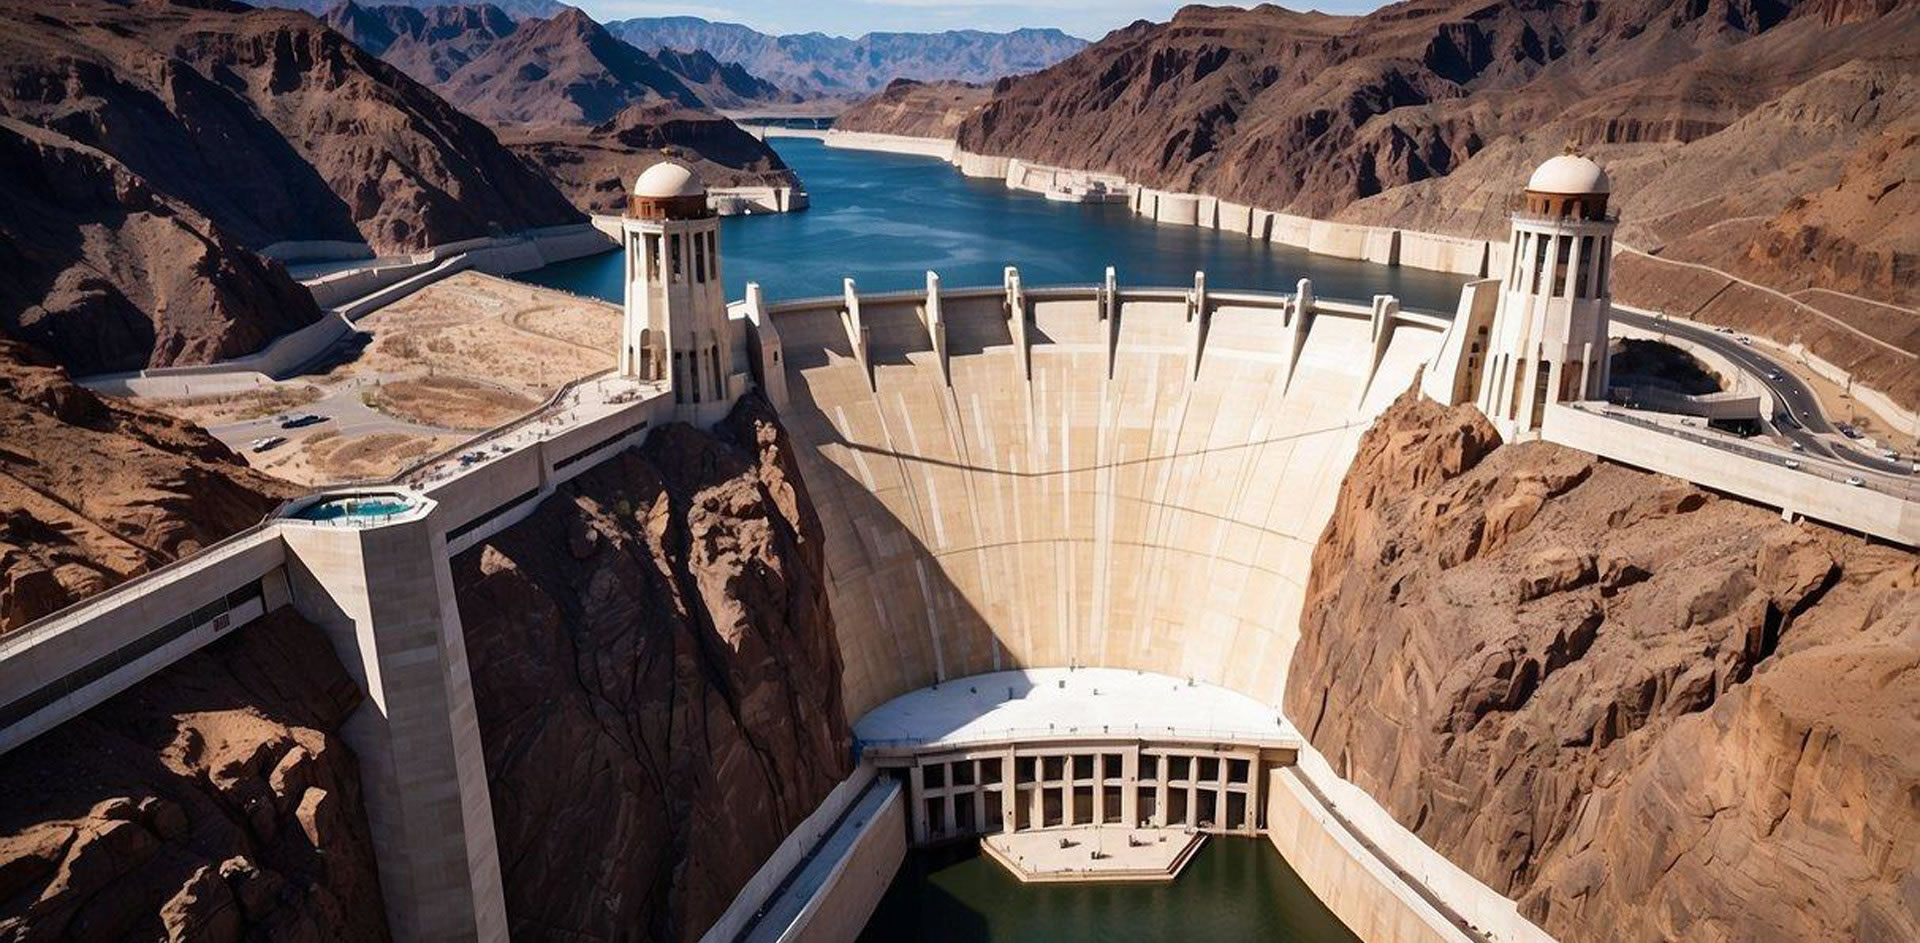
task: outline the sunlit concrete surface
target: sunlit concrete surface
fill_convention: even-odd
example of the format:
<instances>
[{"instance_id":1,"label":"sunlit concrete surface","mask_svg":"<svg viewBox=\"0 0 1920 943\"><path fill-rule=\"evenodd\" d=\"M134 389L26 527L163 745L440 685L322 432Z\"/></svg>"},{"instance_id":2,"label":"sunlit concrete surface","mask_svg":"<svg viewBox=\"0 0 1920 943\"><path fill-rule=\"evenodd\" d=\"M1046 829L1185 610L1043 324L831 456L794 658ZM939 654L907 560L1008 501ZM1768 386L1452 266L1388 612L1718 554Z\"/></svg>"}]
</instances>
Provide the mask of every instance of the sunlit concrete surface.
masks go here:
<instances>
[{"instance_id":1,"label":"sunlit concrete surface","mask_svg":"<svg viewBox=\"0 0 1920 943\"><path fill-rule=\"evenodd\" d=\"M1246 695L1212 684L1141 671L1105 668L1012 670L978 675L907 693L878 707L857 721L854 734L862 744L909 744L932 747L1004 740L1078 739L1126 736L1154 739L1214 739L1282 745L1297 745L1300 735L1277 711Z\"/></svg>"},{"instance_id":2,"label":"sunlit concrete surface","mask_svg":"<svg viewBox=\"0 0 1920 943\"><path fill-rule=\"evenodd\" d=\"M1091 825L989 835L980 842L986 854L1024 883L1113 882L1165 882L1174 880L1206 840L1205 834L1186 828L1133 828L1111 825Z\"/></svg>"}]
</instances>

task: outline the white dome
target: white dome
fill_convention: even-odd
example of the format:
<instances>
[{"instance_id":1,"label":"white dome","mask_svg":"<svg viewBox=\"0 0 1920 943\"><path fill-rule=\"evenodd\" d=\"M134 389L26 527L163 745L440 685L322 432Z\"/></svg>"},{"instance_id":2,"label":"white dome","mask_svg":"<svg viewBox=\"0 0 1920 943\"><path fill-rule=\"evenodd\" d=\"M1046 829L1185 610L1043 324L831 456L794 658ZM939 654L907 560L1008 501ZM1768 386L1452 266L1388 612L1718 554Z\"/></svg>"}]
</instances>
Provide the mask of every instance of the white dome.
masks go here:
<instances>
[{"instance_id":1,"label":"white dome","mask_svg":"<svg viewBox=\"0 0 1920 943\"><path fill-rule=\"evenodd\" d=\"M1580 155L1559 155L1551 158L1540 165L1530 177L1526 189L1534 192L1571 195L1606 194L1610 192L1610 182L1604 170L1593 160Z\"/></svg>"},{"instance_id":2,"label":"white dome","mask_svg":"<svg viewBox=\"0 0 1920 943\"><path fill-rule=\"evenodd\" d=\"M650 167L639 176L634 185L633 194L640 197L661 198L697 196L705 193L704 184L692 169L674 160L664 160Z\"/></svg>"}]
</instances>

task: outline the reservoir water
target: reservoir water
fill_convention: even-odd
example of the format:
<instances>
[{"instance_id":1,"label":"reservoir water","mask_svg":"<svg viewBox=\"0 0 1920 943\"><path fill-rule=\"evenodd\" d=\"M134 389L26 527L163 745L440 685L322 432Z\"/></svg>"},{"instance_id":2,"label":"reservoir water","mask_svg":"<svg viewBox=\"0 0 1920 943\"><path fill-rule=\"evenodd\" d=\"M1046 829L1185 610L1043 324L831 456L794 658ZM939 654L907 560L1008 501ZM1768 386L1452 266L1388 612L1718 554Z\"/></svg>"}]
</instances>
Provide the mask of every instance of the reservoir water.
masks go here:
<instances>
[{"instance_id":1,"label":"reservoir water","mask_svg":"<svg viewBox=\"0 0 1920 943\"><path fill-rule=\"evenodd\" d=\"M1016 264L1029 285L1096 283L1111 264L1123 285L1190 286L1195 270L1206 270L1210 288L1291 291L1300 277L1312 277L1321 296L1360 299L1383 292L1399 296L1404 307L1453 312L1464 277L1332 258L1214 230L1152 222L1135 216L1123 205L1069 205L1007 188L996 180L969 179L935 158L829 148L813 139L777 138L770 141L807 184L812 208L799 213L726 217L722 222L723 269L729 298L742 298L746 281L758 281L770 300L839 294L843 277L854 277L862 292L922 288L925 270L938 271L947 287L999 284L1003 267ZM520 279L620 302L622 261L618 253L608 253L527 272Z\"/></svg>"},{"instance_id":2,"label":"reservoir water","mask_svg":"<svg viewBox=\"0 0 1920 943\"><path fill-rule=\"evenodd\" d=\"M1018 941L1058 943L1148 943L1152 941L1297 941L1301 943L1351 943L1358 939L1331 914L1264 839L1213 838L1172 884L1022 884L990 859L963 848L911 852L860 938L860 943Z\"/></svg>"}]
</instances>

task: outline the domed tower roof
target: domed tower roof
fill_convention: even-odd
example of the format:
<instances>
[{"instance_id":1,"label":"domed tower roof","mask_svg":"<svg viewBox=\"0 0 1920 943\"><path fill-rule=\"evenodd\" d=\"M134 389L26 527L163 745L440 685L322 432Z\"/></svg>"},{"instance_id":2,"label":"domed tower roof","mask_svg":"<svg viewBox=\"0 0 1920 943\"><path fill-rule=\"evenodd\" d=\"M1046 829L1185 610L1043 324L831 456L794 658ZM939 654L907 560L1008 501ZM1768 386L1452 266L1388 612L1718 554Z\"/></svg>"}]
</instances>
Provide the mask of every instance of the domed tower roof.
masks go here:
<instances>
[{"instance_id":1,"label":"domed tower roof","mask_svg":"<svg viewBox=\"0 0 1920 943\"><path fill-rule=\"evenodd\" d=\"M639 175L633 186L629 200L628 216L645 219L697 219L711 215L707 206L705 185L692 168L676 160L669 158L656 163Z\"/></svg>"},{"instance_id":2,"label":"domed tower roof","mask_svg":"<svg viewBox=\"0 0 1920 943\"><path fill-rule=\"evenodd\" d=\"M637 178L633 188L633 195L642 197L661 198L705 195L704 184L692 168L669 158L651 166Z\"/></svg>"},{"instance_id":3,"label":"domed tower roof","mask_svg":"<svg viewBox=\"0 0 1920 943\"><path fill-rule=\"evenodd\" d=\"M1602 195L1610 193L1610 181L1603 169L1592 159L1576 154L1563 154L1549 159L1541 164L1530 177L1526 188L1532 192L1567 195Z\"/></svg>"},{"instance_id":4,"label":"domed tower roof","mask_svg":"<svg viewBox=\"0 0 1920 943\"><path fill-rule=\"evenodd\" d=\"M1539 165L1528 180L1523 194L1526 213L1531 216L1603 222L1608 221L1607 206L1611 185L1608 176L1598 163L1588 157L1570 152L1549 159Z\"/></svg>"}]
</instances>

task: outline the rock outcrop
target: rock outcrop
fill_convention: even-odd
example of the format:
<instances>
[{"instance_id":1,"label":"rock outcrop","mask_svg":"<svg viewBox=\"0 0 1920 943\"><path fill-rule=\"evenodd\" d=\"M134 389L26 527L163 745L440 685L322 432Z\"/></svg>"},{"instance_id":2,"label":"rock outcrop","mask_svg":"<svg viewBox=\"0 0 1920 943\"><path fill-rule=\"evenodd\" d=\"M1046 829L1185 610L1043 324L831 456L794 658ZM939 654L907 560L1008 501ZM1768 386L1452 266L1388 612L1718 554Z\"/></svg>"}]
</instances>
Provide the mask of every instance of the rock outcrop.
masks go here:
<instances>
[{"instance_id":1,"label":"rock outcrop","mask_svg":"<svg viewBox=\"0 0 1920 943\"><path fill-rule=\"evenodd\" d=\"M264 941L385 940L388 934L356 760L338 736L342 725L362 698L321 631L285 607L173 665L80 717L0 757L0 936L7 939Z\"/></svg>"},{"instance_id":2,"label":"rock outcrop","mask_svg":"<svg viewBox=\"0 0 1920 943\"><path fill-rule=\"evenodd\" d=\"M51 6L29 0L0 0L0 115L10 120L0 135L7 198L0 208L0 329L44 347L84 372L201 362L246 351L319 315L280 268L246 254L286 241L363 242L379 253L400 252L494 233L582 220L544 175L507 151L485 127L308 15L211 0L127 4L82 0Z\"/></svg>"},{"instance_id":3,"label":"rock outcrop","mask_svg":"<svg viewBox=\"0 0 1920 943\"><path fill-rule=\"evenodd\" d=\"M1447 857L1519 902L1528 916L1564 940L1719 939L1912 939L1920 935L1913 885L1920 863L1920 641L1920 556L1821 528L1548 443L1500 446L1496 434L1472 408L1445 409L1409 393L1367 432L1316 554L1286 700L1289 715L1336 768Z\"/></svg>"},{"instance_id":4,"label":"rock outcrop","mask_svg":"<svg viewBox=\"0 0 1920 943\"><path fill-rule=\"evenodd\" d=\"M898 78L879 93L846 110L836 117L834 127L846 130L934 138L953 138L967 118L992 98L991 87L958 82L922 82Z\"/></svg>"},{"instance_id":5,"label":"rock outcrop","mask_svg":"<svg viewBox=\"0 0 1920 943\"><path fill-rule=\"evenodd\" d=\"M19 343L0 340L0 632L10 630L253 524L295 491L290 484L251 470L225 446L193 424L99 395L72 384L64 372Z\"/></svg>"},{"instance_id":6,"label":"rock outcrop","mask_svg":"<svg viewBox=\"0 0 1920 943\"><path fill-rule=\"evenodd\" d=\"M773 149L734 123L714 113L667 104L633 104L602 124L589 128L553 125L503 127L501 139L526 160L544 169L578 207L589 212L614 213L625 211L627 193L638 175L653 164L670 156L696 168L707 187L799 184L796 176Z\"/></svg>"},{"instance_id":7,"label":"rock outcrop","mask_svg":"<svg viewBox=\"0 0 1920 943\"><path fill-rule=\"evenodd\" d=\"M825 589L824 539L785 434L764 401L749 395L710 436L680 424L657 429L642 448L615 456L565 486L525 520L454 558L454 575L479 710L510 920L516 934L601 939L696 940L793 827L851 770L850 737L841 702L839 656Z\"/></svg>"},{"instance_id":8,"label":"rock outcrop","mask_svg":"<svg viewBox=\"0 0 1920 943\"><path fill-rule=\"evenodd\" d=\"M697 94L653 56L619 39L579 9L570 8L550 19L528 21L494 42L436 86L446 98L466 112L491 123L560 123L595 124L608 120L630 105L666 103L695 109L704 106Z\"/></svg>"}]
</instances>

